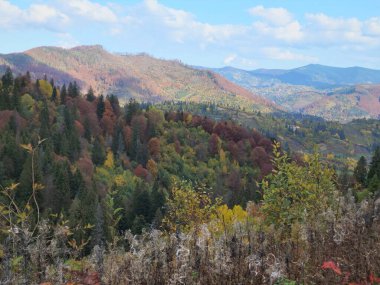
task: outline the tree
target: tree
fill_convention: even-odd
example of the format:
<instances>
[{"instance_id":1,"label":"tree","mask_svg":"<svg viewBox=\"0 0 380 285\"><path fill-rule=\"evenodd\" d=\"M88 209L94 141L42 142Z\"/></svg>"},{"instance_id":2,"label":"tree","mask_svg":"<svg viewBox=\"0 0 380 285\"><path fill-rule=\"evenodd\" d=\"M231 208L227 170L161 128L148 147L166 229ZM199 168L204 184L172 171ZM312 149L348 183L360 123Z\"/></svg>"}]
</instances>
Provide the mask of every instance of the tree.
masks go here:
<instances>
[{"instance_id":1,"label":"tree","mask_svg":"<svg viewBox=\"0 0 380 285\"><path fill-rule=\"evenodd\" d=\"M367 180L367 162L364 156L361 156L357 163L357 164L354 170L354 177L357 183L361 184L364 188L365 187Z\"/></svg>"},{"instance_id":2,"label":"tree","mask_svg":"<svg viewBox=\"0 0 380 285\"><path fill-rule=\"evenodd\" d=\"M90 102L96 101L95 100L96 98L94 94L93 87L92 89L91 85L86 95L86 100Z\"/></svg>"},{"instance_id":3,"label":"tree","mask_svg":"<svg viewBox=\"0 0 380 285\"><path fill-rule=\"evenodd\" d=\"M139 113L140 111L140 105L136 100L131 98L125 108L126 108L126 113L125 118L127 123L130 124L134 115Z\"/></svg>"},{"instance_id":4,"label":"tree","mask_svg":"<svg viewBox=\"0 0 380 285\"><path fill-rule=\"evenodd\" d=\"M221 141L217 134L212 134L209 140L209 150L210 154L214 155L218 155L220 151L221 147Z\"/></svg>"},{"instance_id":5,"label":"tree","mask_svg":"<svg viewBox=\"0 0 380 285\"><path fill-rule=\"evenodd\" d=\"M268 175L266 179L263 183L263 193L264 193L262 210L266 218L266 222L280 229L285 236L289 236L291 231L292 226L300 223L307 224L313 224L318 221L318 225L324 225L323 213L335 206L336 188L334 181L334 171L325 165L320 160L320 155L316 152L311 155L306 157L305 165L299 165L294 162L290 162L287 154L281 154L280 149L280 145L276 144L274 150L274 163L275 169L272 174Z\"/></svg>"},{"instance_id":6,"label":"tree","mask_svg":"<svg viewBox=\"0 0 380 285\"><path fill-rule=\"evenodd\" d=\"M117 96L113 94L109 95L111 96L107 96L108 100L110 103L112 107L113 113L117 116L121 115L120 114L120 107L119 100Z\"/></svg>"},{"instance_id":7,"label":"tree","mask_svg":"<svg viewBox=\"0 0 380 285\"><path fill-rule=\"evenodd\" d=\"M70 170L69 166L67 162L58 162L54 167L54 181L55 189L53 193L53 199L51 204L51 208L54 213L58 213L65 212L69 209L71 202L70 195L71 197L70 182Z\"/></svg>"},{"instance_id":8,"label":"tree","mask_svg":"<svg viewBox=\"0 0 380 285\"><path fill-rule=\"evenodd\" d=\"M66 85L64 84L61 89L60 94L61 104L65 104L67 95L67 92Z\"/></svg>"},{"instance_id":9,"label":"tree","mask_svg":"<svg viewBox=\"0 0 380 285\"><path fill-rule=\"evenodd\" d=\"M104 163L104 166L110 169L114 168L114 156L112 151L108 149L106 159Z\"/></svg>"},{"instance_id":10,"label":"tree","mask_svg":"<svg viewBox=\"0 0 380 285\"><path fill-rule=\"evenodd\" d=\"M380 176L380 147L376 147L375 151L370 164L368 174L368 181L371 180L376 174L379 178Z\"/></svg>"},{"instance_id":11,"label":"tree","mask_svg":"<svg viewBox=\"0 0 380 285\"><path fill-rule=\"evenodd\" d=\"M91 142L92 136L91 132L90 121L88 117L87 115L84 121L84 137L90 144Z\"/></svg>"},{"instance_id":12,"label":"tree","mask_svg":"<svg viewBox=\"0 0 380 285\"><path fill-rule=\"evenodd\" d=\"M58 102L58 94L57 87L54 87L52 92L51 101L52 101L57 104Z\"/></svg>"},{"instance_id":13,"label":"tree","mask_svg":"<svg viewBox=\"0 0 380 285\"><path fill-rule=\"evenodd\" d=\"M159 138L151 138L148 143L148 147L149 153L152 158L156 160L158 159L160 152L160 142Z\"/></svg>"},{"instance_id":14,"label":"tree","mask_svg":"<svg viewBox=\"0 0 380 285\"><path fill-rule=\"evenodd\" d=\"M39 115L40 121L40 137L42 138L46 138L50 137L50 126L49 111L48 107L47 102L46 100L43 100L43 107L40 113L40 117Z\"/></svg>"},{"instance_id":15,"label":"tree","mask_svg":"<svg viewBox=\"0 0 380 285\"><path fill-rule=\"evenodd\" d=\"M94 142L93 148L92 151L92 160L95 165L103 165L105 160L106 160L106 152L104 147L99 138L100 137L97 137Z\"/></svg>"},{"instance_id":16,"label":"tree","mask_svg":"<svg viewBox=\"0 0 380 285\"><path fill-rule=\"evenodd\" d=\"M100 95L98 98L96 112L97 115L99 120L102 119L103 115L105 111L105 106L104 99L103 95Z\"/></svg>"},{"instance_id":17,"label":"tree","mask_svg":"<svg viewBox=\"0 0 380 285\"><path fill-rule=\"evenodd\" d=\"M2 82L0 92L0 110L12 109L11 108L11 98L13 91L14 84L14 80L13 75L11 70L8 66L5 73L2 77L0 82Z\"/></svg>"},{"instance_id":18,"label":"tree","mask_svg":"<svg viewBox=\"0 0 380 285\"><path fill-rule=\"evenodd\" d=\"M78 86L76 81L72 82L74 83L70 82L67 89L67 95L70 97L75 98L80 96L80 91L79 86Z\"/></svg>"},{"instance_id":19,"label":"tree","mask_svg":"<svg viewBox=\"0 0 380 285\"><path fill-rule=\"evenodd\" d=\"M35 100L28 94L24 94L21 98L21 113L24 117L28 119L31 118L34 112Z\"/></svg>"},{"instance_id":20,"label":"tree","mask_svg":"<svg viewBox=\"0 0 380 285\"><path fill-rule=\"evenodd\" d=\"M203 191L196 191L188 184L183 183L173 187L171 191L171 196L166 202L166 207L167 209L166 214L163 220L163 224L166 229L171 232L175 232L179 231L186 232L193 228L198 230L201 225L210 221L212 215L216 213L216 210L220 204L219 200L213 202L209 196Z\"/></svg>"},{"instance_id":21,"label":"tree","mask_svg":"<svg viewBox=\"0 0 380 285\"><path fill-rule=\"evenodd\" d=\"M41 95L45 98L51 98L51 97L53 93L53 88L48 81L44 80L38 80L39 84L38 86L39 88L38 90Z\"/></svg>"}]
</instances>

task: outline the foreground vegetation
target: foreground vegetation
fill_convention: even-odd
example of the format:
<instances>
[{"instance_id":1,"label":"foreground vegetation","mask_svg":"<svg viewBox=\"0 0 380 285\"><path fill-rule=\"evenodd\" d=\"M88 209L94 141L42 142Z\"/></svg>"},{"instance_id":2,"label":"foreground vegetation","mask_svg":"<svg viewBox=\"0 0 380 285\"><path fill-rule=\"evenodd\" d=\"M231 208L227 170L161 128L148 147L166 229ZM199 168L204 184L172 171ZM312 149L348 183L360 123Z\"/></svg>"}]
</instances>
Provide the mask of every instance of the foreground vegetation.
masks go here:
<instances>
[{"instance_id":1,"label":"foreground vegetation","mask_svg":"<svg viewBox=\"0 0 380 285\"><path fill-rule=\"evenodd\" d=\"M38 284L44 282L55 284L334 284L375 284L379 282L380 216L380 149L376 150L368 167L365 157L360 158L353 171L344 171L338 176L332 166L328 166L317 151L307 155L288 155L281 146L262 135L255 129L247 129L228 120L215 120L183 110L168 109L169 105L157 107L139 104L132 100L122 109L116 96L96 97L91 89L83 95L75 83L60 88L46 78L33 82L28 74L16 78L8 71L2 78L0 92L0 216L0 284Z\"/></svg>"}]
</instances>

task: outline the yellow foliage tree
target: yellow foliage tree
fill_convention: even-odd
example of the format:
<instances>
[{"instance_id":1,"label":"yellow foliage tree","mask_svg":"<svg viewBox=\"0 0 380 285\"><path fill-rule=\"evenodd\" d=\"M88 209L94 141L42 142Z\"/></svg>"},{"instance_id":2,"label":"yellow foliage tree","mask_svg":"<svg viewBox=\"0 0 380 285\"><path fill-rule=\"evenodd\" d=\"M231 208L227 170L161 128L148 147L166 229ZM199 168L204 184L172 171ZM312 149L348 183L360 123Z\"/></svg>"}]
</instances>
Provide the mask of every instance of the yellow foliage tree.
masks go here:
<instances>
[{"instance_id":1,"label":"yellow foliage tree","mask_svg":"<svg viewBox=\"0 0 380 285\"><path fill-rule=\"evenodd\" d=\"M104 166L110 169L114 168L114 159L113 152L110 150L108 150L106 159L104 163Z\"/></svg>"},{"instance_id":2,"label":"yellow foliage tree","mask_svg":"<svg viewBox=\"0 0 380 285\"><path fill-rule=\"evenodd\" d=\"M219 152L219 156L222 169L222 173L225 174L227 174L228 171L226 161L226 156L225 151L221 148Z\"/></svg>"},{"instance_id":3,"label":"yellow foliage tree","mask_svg":"<svg viewBox=\"0 0 380 285\"><path fill-rule=\"evenodd\" d=\"M49 82L45 80L40 80L38 81L39 85L39 89L42 95L43 95L48 98L50 98L52 96L53 88Z\"/></svg>"},{"instance_id":4,"label":"yellow foliage tree","mask_svg":"<svg viewBox=\"0 0 380 285\"><path fill-rule=\"evenodd\" d=\"M157 177L158 171L157 165L155 161L151 159L149 159L147 163L147 167L146 165L148 171L154 176L152 177Z\"/></svg>"},{"instance_id":5,"label":"yellow foliage tree","mask_svg":"<svg viewBox=\"0 0 380 285\"><path fill-rule=\"evenodd\" d=\"M211 226L212 231L219 234L225 232L232 230L234 225L238 223L246 223L248 218L248 213L239 205L235 205L231 210L225 204L218 207L215 212L211 217L212 221Z\"/></svg>"},{"instance_id":6,"label":"yellow foliage tree","mask_svg":"<svg viewBox=\"0 0 380 285\"><path fill-rule=\"evenodd\" d=\"M198 230L201 225L207 223L211 220L213 214L215 215L217 209L220 204L220 200L212 201L210 197L201 188L197 191L192 188L189 184L182 183L173 187L171 191L171 198L168 199L166 204L167 210L166 214L163 220L163 224L166 229L171 232L181 231L183 232L187 232L192 229Z\"/></svg>"}]
</instances>

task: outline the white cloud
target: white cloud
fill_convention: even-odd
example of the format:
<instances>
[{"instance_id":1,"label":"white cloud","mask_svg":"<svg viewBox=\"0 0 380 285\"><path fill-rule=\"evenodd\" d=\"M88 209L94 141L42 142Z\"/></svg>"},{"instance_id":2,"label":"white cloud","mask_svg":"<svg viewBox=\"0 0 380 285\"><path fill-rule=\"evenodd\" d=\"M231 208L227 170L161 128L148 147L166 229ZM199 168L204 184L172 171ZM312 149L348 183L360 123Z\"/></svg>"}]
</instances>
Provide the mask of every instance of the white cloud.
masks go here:
<instances>
[{"instance_id":1,"label":"white cloud","mask_svg":"<svg viewBox=\"0 0 380 285\"><path fill-rule=\"evenodd\" d=\"M290 12L284 8L266 8L262 6L257 6L249 9L249 13L253 16L259 17L262 19L259 21L255 21L252 25L256 33L267 38L272 38L276 40L288 42L297 42L303 39L304 35L302 25L296 20L295 20Z\"/></svg>"},{"instance_id":2,"label":"white cloud","mask_svg":"<svg viewBox=\"0 0 380 285\"><path fill-rule=\"evenodd\" d=\"M223 62L224 62L225 65L229 65L235 61L237 57L237 55L235 54L231 54L229 55L225 58Z\"/></svg>"},{"instance_id":3,"label":"white cloud","mask_svg":"<svg viewBox=\"0 0 380 285\"><path fill-rule=\"evenodd\" d=\"M267 47L262 49L263 54L269 58L272 59L276 60L295 61L300 61L304 62L313 63L318 61L318 58L313 56L305 55L300 53L296 53L286 49L283 49L275 47Z\"/></svg>"},{"instance_id":4,"label":"white cloud","mask_svg":"<svg viewBox=\"0 0 380 285\"><path fill-rule=\"evenodd\" d=\"M277 26L281 26L286 25L293 21L293 17L289 11L283 8L266 8L260 5L249 9L249 12L251 15L260 17L268 22Z\"/></svg>"},{"instance_id":5,"label":"white cloud","mask_svg":"<svg viewBox=\"0 0 380 285\"><path fill-rule=\"evenodd\" d=\"M199 45L202 46L208 43L214 43L220 41L225 41L235 36L244 34L247 31L248 27L228 24L222 25L213 25L197 21L194 15L185 11L168 7L161 4L156 0L145 0L144 3L147 23L145 23L146 25L153 24L160 25L164 28L163 32L167 32L176 42L183 43L188 40L198 40L200 41Z\"/></svg>"},{"instance_id":6,"label":"white cloud","mask_svg":"<svg viewBox=\"0 0 380 285\"><path fill-rule=\"evenodd\" d=\"M67 33L60 33L58 34L57 35L58 40L57 42L57 46L64 48L71 48L80 45L80 44L71 34Z\"/></svg>"},{"instance_id":7,"label":"white cloud","mask_svg":"<svg viewBox=\"0 0 380 285\"><path fill-rule=\"evenodd\" d=\"M91 20L99 22L113 23L117 21L117 15L109 7L87 0L63 0L62 3L71 9L72 12L76 14Z\"/></svg>"},{"instance_id":8,"label":"white cloud","mask_svg":"<svg viewBox=\"0 0 380 285\"><path fill-rule=\"evenodd\" d=\"M309 39L312 43L317 44L319 43L324 44L331 44L343 46L352 45L374 45L380 42L378 38L369 36L364 33L364 29L365 23L356 18L334 18L322 13L314 14L308 13L305 17L308 22L307 24ZM375 23L369 23L370 31L374 32L376 29Z\"/></svg>"},{"instance_id":9,"label":"white cloud","mask_svg":"<svg viewBox=\"0 0 380 285\"><path fill-rule=\"evenodd\" d=\"M0 27L5 28L13 28L23 26L35 26L54 30L59 29L69 21L69 17L54 7L42 4L33 4L26 9L22 9L17 6L12 4L8 1L4 0L0 0Z\"/></svg>"},{"instance_id":10,"label":"white cloud","mask_svg":"<svg viewBox=\"0 0 380 285\"><path fill-rule=\"evenodd\" d=\"M303 39L304 33L302 27L298 21L293 21L286 25L282 26L272 26L267 23L259 21L252 24L257 34L264 36L268 38L272 38L278 40L288 42L297 42Z\"/></svg>"},{"instance_id":11,"label":"white cloud","mask_svg":"<svg viewBox=\"0 0 380 285\"><path fill-rule=\"evenodd\" d=\"M56 9L52 7L46 5L38 4L34 4L30 6L30 8L26 11L26 15L29 22L33 23L42 24L50 22L48 21L53 21L64 24L68 22L69 21L69 17Z\"/></svg>"},{"instance_id":12,"label":"white cloud","mask_svg":"<svg viewBox=\"0 0 380 285\"><path fill-rule=\"evenodd\" d=\"M365 33L367 33L369 35L376 36L380 36L380 18L376 17L373 17L364 22L365 28Z\"/></svg>"},{"instance_id":13,"label":"white cloud","mask_svg":"<svg viewBox=\"0 0 380 285\"><path fill-rule=\"evenodd\" d=\"M226 56L223 62L224 65L229 66L233 65L233 66L244 69L252 69L258 67L257 63L255 60L243 57L236 54L230 54Z\"/></svg>"}]
</instances>

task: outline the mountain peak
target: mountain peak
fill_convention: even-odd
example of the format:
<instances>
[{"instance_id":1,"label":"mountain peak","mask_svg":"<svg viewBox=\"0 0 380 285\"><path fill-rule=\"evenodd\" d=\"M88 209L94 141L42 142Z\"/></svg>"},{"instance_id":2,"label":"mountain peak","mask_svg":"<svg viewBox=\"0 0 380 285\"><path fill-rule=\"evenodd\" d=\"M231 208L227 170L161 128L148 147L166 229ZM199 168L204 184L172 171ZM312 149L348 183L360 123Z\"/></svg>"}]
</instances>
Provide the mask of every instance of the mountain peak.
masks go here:
<instances>
[{"instance_id":1,"label":"mountain peak","mask_svg":"<svg viewBox=\"0 0 380 285\"><path fill-rule=\"evenodd\" d=\"M103 52L106 51L102 45L80 45L82 46L77 46L70 49L71 50L90 51L99 51Z\"/></svg>"}]
</instances>

